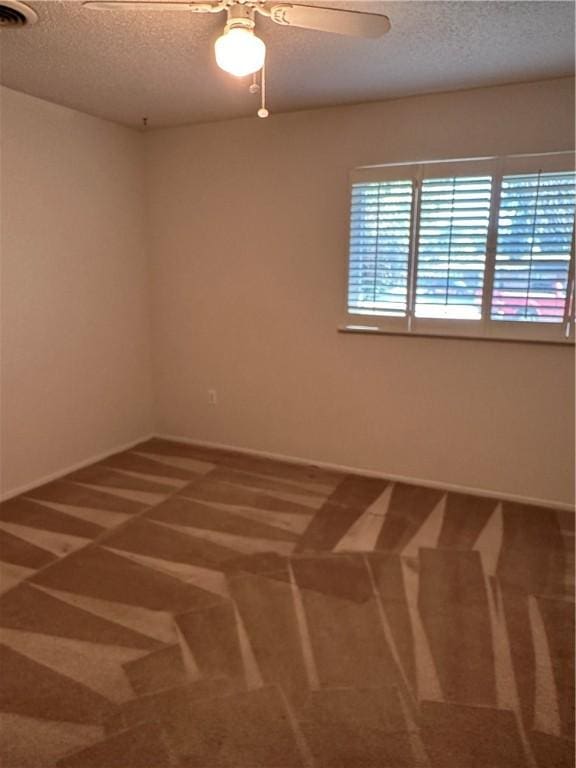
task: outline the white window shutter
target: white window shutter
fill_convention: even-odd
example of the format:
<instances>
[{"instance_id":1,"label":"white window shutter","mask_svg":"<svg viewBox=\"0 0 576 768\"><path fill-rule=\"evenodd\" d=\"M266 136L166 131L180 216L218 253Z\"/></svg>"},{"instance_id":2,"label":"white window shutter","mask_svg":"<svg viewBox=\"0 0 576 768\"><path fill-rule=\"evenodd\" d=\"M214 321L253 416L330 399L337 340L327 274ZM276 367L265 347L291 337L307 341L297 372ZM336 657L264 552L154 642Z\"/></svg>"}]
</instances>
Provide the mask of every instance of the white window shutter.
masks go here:
<instances>
[{"instance_id":1,"label":"white window shutter","mask_svg":"<svg viewBox=\"0 0 576 768\"><path fill-rule=\"evenodd\" d=\"M352 314L384 315L401 317L406 315L408 298L408 283L413 196L413 182L409 180L371 183L357 183L352 185L348 287L348 312Z\"/></svg>"},{"instance_id":2,"label":"white window shutter","mask_svg":"<svg viewBox=\"0 0 576 768\"><path fill-rule=\"evenodd\" d=\"M560 323L564 321L574 232L575 172L555 172L503 176L498 221L497 246L492 297L491 316L492 320L548 323Z\"/></svg>"},{"instance_id":3,"label":"white window shutter","mask_svg":"<svg viewBox=\"0 0 576 768\"><path fill-rule=\"evenodd\" d=\"M490 176L429 178L422 182L420 206L415 311L416 317L425 318L467 319L481 319L487 242L491 201L492 180Z\"/></svg>"}]
</instances>

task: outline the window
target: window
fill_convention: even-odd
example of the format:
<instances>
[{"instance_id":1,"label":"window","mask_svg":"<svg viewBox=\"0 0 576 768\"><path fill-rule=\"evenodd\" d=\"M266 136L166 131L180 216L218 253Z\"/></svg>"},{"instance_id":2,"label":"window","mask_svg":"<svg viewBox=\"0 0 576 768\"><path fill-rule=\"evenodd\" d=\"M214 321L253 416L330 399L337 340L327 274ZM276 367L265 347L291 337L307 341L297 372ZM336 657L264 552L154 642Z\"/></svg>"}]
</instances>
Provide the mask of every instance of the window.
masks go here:
<instances>
[{"instance_id":1,"label":"window","mask_svg":"<svg viewBox=\"0 0 576 768\"><path fill-rule=\"evenodd\" d=\"M349 309L363 313L404 316L407 309L408 285L408 269L410 257L410 244L413 198L413 183L409 181L393 181L385 184L362 184L353 186L352 199L351 240L349 270Z\"/></svg>"},{"instance_id":2,"label":"window","mask_svg":"<svg viewBox=\"0 0 576 768\"><path fill-rule=\"evenodd\" d=\"M482 337L566 341L573 339L574 287L574 217L576 201L576 178L573 153L557 153L543 156L524 156L357 169L352 178L347 316L346 327L352 329Z\"/></svg>"},{"instance_id":3,"label":"window","mask_svg":"<svg viewBox=\"0 0 576 768\"><path fill-rule=\"evenodd\" d=\"M418 234L418 267L416 275L415 312L417 317L441 317L457 319L477 319L481 317L483 289L490 210L492 184L490 176L468 177L464 176L440 179L425 179L421 186L420 212Z\"/></svg>"}]
</instances>

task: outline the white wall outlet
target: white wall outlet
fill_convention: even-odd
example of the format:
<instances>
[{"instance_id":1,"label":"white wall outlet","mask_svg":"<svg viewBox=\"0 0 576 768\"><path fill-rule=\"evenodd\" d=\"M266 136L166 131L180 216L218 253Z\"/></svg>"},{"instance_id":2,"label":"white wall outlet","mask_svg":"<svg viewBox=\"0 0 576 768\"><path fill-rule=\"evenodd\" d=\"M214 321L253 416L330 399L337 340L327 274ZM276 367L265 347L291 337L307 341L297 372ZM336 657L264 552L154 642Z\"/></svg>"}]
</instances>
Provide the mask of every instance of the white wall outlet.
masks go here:
<instances>
[{"instance_id":1,"label":"white wall outlet","mask_svg":"<svg viewBox=\"0 0 576 768\"><path fill-rule=\"evenodd\" d=\"M215 389L209 389L208 392L208 403L211 405L216 405L217 403L217 393Z\"/></svg>"}]
</instances>

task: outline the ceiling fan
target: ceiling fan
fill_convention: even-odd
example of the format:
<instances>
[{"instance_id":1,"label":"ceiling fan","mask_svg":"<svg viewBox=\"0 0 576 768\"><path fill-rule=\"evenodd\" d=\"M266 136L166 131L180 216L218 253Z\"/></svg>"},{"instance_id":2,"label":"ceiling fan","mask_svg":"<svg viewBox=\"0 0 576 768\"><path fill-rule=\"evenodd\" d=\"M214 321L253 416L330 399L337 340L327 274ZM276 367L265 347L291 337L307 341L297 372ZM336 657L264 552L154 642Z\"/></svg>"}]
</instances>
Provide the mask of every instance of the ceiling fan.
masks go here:
<instances>
[{"instance_id":1,"label":"ceiling fan","mask_svg":"<svg viewBox=\"0 0 576 768\"><path fill-rule=\"evenodd\" d=\"M82 4L87 9L113 11L179 11L195 13L227 13L227 20L222 35L215 41L215 55L218 66L225 71L238 77L243 77L261 71L262 104L258 114L261 118L269 116L264 101L266 47L264 42L254 34L256 14L261 14L279 25L297 27L359 37L378 38L390 30L390 21L386 15L365 12L261 0L214 0L210 2L167 2L148 0L88 0ZM261 88L254 82L249 90L256 92Z\"/></svg>"}]
</instances>

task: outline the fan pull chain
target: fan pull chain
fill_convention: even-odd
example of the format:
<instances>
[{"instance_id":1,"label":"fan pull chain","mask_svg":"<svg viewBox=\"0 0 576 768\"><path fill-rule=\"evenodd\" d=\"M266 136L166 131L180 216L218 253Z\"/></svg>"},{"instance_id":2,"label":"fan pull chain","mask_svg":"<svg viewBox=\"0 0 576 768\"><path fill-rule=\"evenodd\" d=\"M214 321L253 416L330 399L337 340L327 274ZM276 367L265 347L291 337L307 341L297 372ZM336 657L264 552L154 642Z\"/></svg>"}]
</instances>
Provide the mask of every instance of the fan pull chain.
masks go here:
<instances>
[{"instance_id":1,"label":"fan pull chain","mask_svg":"<svg viewBox=\"0 0 576 768\"><path fill-rule=\"evenodd\" d=\"M257 113L258 117L262 118L266 118L269 116L269 112L266 106L266 64L264 64L261 70L261 106Z\"/></svg>"},{"instance_id":2,"label":"fan pull chain","mask_svg":"<svg viewBox=\"0 0 576 768\"><path fill-rule=\"evenodd\" d=\"M252 76L252 82L250 86L249 87L249 93L252 94L257 94L260 90L260 86L257 79L258 76L256 71Z\"/></svg>"}]
</instances>

